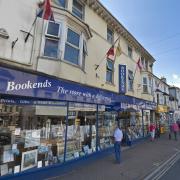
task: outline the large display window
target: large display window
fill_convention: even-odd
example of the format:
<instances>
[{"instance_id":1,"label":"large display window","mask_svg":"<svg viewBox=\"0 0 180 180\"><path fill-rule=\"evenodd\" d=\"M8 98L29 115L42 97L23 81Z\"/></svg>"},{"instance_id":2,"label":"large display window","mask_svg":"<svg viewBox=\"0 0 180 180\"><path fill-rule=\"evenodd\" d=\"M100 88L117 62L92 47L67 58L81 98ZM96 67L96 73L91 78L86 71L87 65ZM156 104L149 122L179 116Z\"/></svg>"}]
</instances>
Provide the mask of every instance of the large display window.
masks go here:
<instances>
[{"instance_id":1,"label":"large display window","mask_svg":"<svg viewBox=\"0 0 180 180\"><path fill-rule=\"evenodd\" d=\"M66 161L81 157L85 155L91 154L91 153L96 151L96 122L97 106L92 104L74 103L69 103L68 119L67 136L66 158Z\"/></svg>"},{"instance_id":2,"label":"large display window","mask_svg":"<svg viewBox=\"0 0 180 180\"><path fill-rule=\"evenodd\" d=\"M108 111L108 109L103 105L99 105L98 108L98 141L99 139L98 145L98 149L102 150L113 146L113 135L116 125L116 121L117 113L113 111Z\"/></svg>"},{"instance_id":3,"label":"large display window","mask_svg":"<svg viewBox=\"0 0 180 180\"><path fill-rule=\"evenodd\" d=\"M135 111L134 112L122 111L124 112L119 112L118 117L118 118L120 121L120 125L122 129L124 135L123 138L123 144L125 145L131 143L133 141L143 137L143 127L142 117L140 113Z\"/></svg>"},{"instance_id":4,"label":"large display window","mask_svg":"<svg viewBox=\"0 0 180 180\"><path fill-rule=\"evenodd\" d=\"M65 134L66 125L67 107L66 103L63 102L58 104L58 106L36 105L20 105L0 104L0 172L1 176L8 174L14 173L18 173L25 170L35 167L39 168L57 163L64 163L64 156Z\"/></svg>"}]
</instances>

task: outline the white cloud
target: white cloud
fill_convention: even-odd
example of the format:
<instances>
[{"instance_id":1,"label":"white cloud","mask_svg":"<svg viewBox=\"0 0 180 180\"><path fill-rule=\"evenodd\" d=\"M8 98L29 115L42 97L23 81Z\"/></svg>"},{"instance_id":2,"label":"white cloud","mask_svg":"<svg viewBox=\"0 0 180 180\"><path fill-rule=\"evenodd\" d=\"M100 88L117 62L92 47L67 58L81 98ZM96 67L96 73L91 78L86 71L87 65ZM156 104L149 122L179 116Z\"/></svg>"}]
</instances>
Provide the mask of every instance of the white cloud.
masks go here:
<instances>
[{"instance_id":1,"label":"white cloud","mask_svg":"<svg viewBox=\"0 0 180 180\"><path fill-rule=\"evenodd\" d=\"M172 74L172 79L171 79L169 84L173 86L179 87L180 89L180 75L176 74Z\"/></svg>"},{"instance_id":2,"label":"white cloud","mask_svg":"<svg viewBox=\"0 0 180 180\"><path fill-rule=\"evenodd\" d=\"M178 80L179 78L177 74L174 74L172 75L173 79Z\"/></svg>"}]
</instances>

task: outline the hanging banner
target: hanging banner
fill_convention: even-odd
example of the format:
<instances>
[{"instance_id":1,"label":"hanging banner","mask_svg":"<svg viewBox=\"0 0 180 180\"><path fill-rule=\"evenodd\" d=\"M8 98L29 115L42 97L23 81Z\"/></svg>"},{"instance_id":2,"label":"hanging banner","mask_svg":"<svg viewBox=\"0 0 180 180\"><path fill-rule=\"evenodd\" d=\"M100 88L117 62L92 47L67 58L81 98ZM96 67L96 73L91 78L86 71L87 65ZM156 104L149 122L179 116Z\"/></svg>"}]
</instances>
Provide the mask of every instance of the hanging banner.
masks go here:
<instances>
[{"instance_id":1,"label":"hanging banner","mask_svg":"<svg viewBox=\"0 0 180 180\"><path fill-rule=\"evenodd\" d=\"M126 65L119 65L119 93L121 94L125 94L126 92Z\"/></svg>"}]
</instances>

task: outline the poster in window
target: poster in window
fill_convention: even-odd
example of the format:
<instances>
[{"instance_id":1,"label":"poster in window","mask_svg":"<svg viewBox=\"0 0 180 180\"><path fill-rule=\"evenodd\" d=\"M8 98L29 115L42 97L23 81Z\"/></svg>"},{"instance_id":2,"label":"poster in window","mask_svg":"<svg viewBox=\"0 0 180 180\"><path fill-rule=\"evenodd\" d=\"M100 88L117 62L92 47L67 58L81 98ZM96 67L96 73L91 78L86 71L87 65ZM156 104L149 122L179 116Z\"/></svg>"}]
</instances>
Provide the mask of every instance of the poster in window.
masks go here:
<instances>
[{"instance_id":1,"label":"poster in window","mask_svg":"<svg viewBox=\"0 0 180 180\"><path fill-rule=\"evenodd\" d=\"M1 176L8 174L8 164L4 164L0 166L0 170Z\"/></svg>"},{"instance_id":2,"label":"poster in window","mask_svg":"<svg viewBox=\"0 0 180 180\"><path fill-rule=\"evenodd\" d=\"M38 153L37 149L35 150L33 150L25 152L22 153L21 169L21 171L22 171L35 167L37 164L37 151Z\"/></svg>"},{"instance_id":3,"label":"poster in window","mask_svg":"<svg viewBox=\"0 0 180 180\"><path fill-rule=\"evenodd\" d=\"M25 148L33 147L41 145L40 144L40 130L27 130L25 136Z\"/></svg>"}]
</instances>

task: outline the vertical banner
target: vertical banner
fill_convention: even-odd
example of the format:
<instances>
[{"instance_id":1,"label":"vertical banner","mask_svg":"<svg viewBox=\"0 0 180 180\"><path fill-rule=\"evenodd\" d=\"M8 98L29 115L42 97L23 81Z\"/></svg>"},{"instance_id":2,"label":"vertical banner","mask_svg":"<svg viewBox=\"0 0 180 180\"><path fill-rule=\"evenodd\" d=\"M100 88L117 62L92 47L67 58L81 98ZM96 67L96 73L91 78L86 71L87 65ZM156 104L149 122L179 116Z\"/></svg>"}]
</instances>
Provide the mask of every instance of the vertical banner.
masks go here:
<instances>
[{"instance_id":1,"label":"vertical banner","mask_svg":"<svg viewBox=\"0 0 180 180\"><path fill-rule=\"evenodd\" d=\"M121 94L125 94L126 92L126 65L119 65L119 93Z\"/></svg>"}]
</instances>

